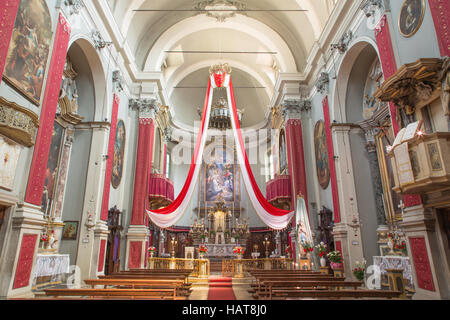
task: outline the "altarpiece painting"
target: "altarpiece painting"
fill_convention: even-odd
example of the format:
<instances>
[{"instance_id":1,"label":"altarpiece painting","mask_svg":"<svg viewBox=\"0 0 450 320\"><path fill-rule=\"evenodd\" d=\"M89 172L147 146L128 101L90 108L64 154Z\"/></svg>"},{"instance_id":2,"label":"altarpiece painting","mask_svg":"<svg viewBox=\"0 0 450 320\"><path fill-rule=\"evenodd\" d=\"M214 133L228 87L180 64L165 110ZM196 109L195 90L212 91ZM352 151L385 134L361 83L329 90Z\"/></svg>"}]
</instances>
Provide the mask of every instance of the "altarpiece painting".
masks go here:
<instances>
[{"instance_id":1,"label":"altarpiece painting","mask_svg":"<svg viewBox=\"0 0 450 320\"><path fill-rule=\"evenodd\" d=\"M124 160L124 154L126 138L126 134L125 125L123 120L119 120L117 125L115 141L114 149L113 164L112 172L111 181L113 188L117 189L120 184L122 176Z\"/></svg>"},{"instance_id":2,"label":"altarpiece painting","mask_svg":"<svg viewBox=\"0 0 450 320\"><path fill-rule=\"evenodd\" d=\"M327 189L330 179L330 172L328 158L328 153L324 122L321 120L316 123L314 131L314 140L316 163L317 175L320 186L324 189Z\"/></svg>"}]
</instances>

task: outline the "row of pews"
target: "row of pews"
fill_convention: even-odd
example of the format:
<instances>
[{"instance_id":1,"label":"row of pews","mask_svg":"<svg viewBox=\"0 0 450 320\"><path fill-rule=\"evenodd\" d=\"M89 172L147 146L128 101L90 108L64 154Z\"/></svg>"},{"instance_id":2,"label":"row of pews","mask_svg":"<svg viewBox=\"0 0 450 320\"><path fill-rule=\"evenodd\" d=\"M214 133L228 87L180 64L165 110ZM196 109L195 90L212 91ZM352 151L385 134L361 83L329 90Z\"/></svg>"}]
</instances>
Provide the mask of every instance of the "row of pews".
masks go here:
<instances>
[{"instance_id":1,"label":"row of pews","mask_svg":"<svg viewBox=\"0 0 450 320\"><path fill-rule=\"evenodd\" d=\"M108 275L100 276L96 279L85 279L84 283L91 287L70 289L68 288L54 288L45 290L46 296L60 299L68 297L82 299L134 299L157 300L186 300L192 291L188 278L193 270L177 270L163 269L159 270L133 269L132 270L122 271Z\"/></svg>"},{"instance_id":2,"label":"row of pews","mask_svg":"<svg viewBox=\"0 0 450 320\"><path fill-rule=\"evenodd\" d=\"M386 299L399 298L402 292L381 290L370 290L362 289L363 282L353 281L345 281L345 278L321 273L308 270L250 270L250 274L254 277L254 283L251 284L252 289L249 290L255 299L275 299L279 300L291 298L335 299L346 298L367 298Z\"/></svg>"}]
</instances>

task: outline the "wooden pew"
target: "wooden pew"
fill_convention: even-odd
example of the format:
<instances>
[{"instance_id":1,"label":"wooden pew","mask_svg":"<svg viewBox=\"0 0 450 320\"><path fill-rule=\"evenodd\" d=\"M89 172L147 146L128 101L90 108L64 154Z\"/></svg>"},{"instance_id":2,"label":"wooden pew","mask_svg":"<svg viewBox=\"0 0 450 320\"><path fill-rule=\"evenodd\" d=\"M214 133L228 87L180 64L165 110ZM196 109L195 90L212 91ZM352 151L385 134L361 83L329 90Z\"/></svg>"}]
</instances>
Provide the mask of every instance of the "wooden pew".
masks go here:
<instances>
[{"instance_id":1,"label":"wooden pew","mask_svg":"<svg viewBox=\"0 0 450 320\"><path fill-rule=\"evenodd\" d=\"M363 282L348 281L324 280L315 281L291 280L262 280L262 286L266 289L263 291L257 291L256 293L257 297L262 296L266 298L272 299L272 290L277 289L301 289L305 288L314 289L319 290L317 289L323 288L321 289L340 288L350 287L355 290L363 284Z\"/></svg>"},{"instance_id":2,"label":"wooden pew","mask_svg":"<svg viewBox=\"0 0 450 320\"><path fill-rule=\"evenodd\" d=\"M305 274L307 275L292 275L288 277L284 276L257 276L255 277L256 281L256 285L253 287L257 287L260 292L261 288L261 285L263 281L283 281L287 280L304 281L343 281L346 279L342 277L338 278L337 278L331 275L320 274L314 275L309 275Z\"/></svg>"},{"instance_id":3,"label":"wooden pew","mask_svg":"<svg viewBox=\"0 0 450 320\"><path fill-rule=\"evenodd\" d=\"M296 297L297 298L363 298L382 298L387 299L398 298L402 292L395 291L379 290L308 290L286 289L273 289L272 292L273 296L283 298L283 299Z\"/></svg>"},{"instance_id":4,"label":"wooden pew","mask_svg":"<svg viewBox=\"0 0 450 320\"><path fill-rule=\"evenodd\" d=\"M97 297L108 298L112 297L117 298L123 298L134 299L138 298L143 299L154 299L161 300L165 299L176 300L185 300L187 297L181 297L176 295L176 288L168 289L99 289L86 288L82 289L45 289L46 296L61 297L66 297L71 296L78 297L82 300L82 297L88 297L92 298Z\"/></svg>"},{"instance_id":5,"label":"wooden pew","mask_svg":"<svg viewBox=\"0 0 450 320\"><path fill-rule=\"evenodd\" d=\"M109 278L107 279L88 279L84 280L85 283L93 288L100 285L105 289L109 286L112 286L116 288L121 288L142 289L146 288L161 289L171 289L175 288L177 292L177 296L187 296L191 293L191 289L184 286L184 281L180 279L181 280L161 279L125 279Z\"/></svg>"}]
</instances>

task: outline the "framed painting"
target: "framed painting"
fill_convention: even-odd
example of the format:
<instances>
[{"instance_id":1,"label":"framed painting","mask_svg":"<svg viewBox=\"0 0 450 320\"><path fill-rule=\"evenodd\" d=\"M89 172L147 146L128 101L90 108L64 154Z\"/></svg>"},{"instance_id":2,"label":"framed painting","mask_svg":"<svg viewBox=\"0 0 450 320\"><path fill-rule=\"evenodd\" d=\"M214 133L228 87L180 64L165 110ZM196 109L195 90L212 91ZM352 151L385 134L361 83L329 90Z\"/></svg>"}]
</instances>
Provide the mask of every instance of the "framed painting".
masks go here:
<instances>
[{"instance_id":1,"label":"framed painting","mask_svg":"<svg viewBox=\"0 0 450 320\"><path fill-rule=\"evenodd\" d=\"M285 132L282 128L282 130L280 130L279 141L279 161L280 171L280 175L286 174L287 168L287 156L286 141Z\"/></svg>"},{"instance_id":2,"label":"framed painting","mask_svg":"<svg viewBox=\"0 0 450 320\"><path fill-rule=\"evenodd\" d=\"M125 125L123 120L119 120L117 125L115 141L114 148L113 162L111 179L111 183L114 189L117 189L120 184L122 176L124 160L124 153L126 138L126 134Z\"/></svg>"},{"instance_id":3,"label":"framed painting","mask_svg":"<svg viewBox=\"0 0 450 320\"><path fill-rule=\"evenodd\" d=\"M12 86L27 98L35 104L39 105L43 86L44 78L48 60L52 35L51 17L45 0L21 0L16 18L10 45L5 66L4 77L5 81Z\"/></svg>"},{"instance_id":4,"label":"framed painting","mask_svg":"<svg viewBox=\"0 0 450 320\"><path fill-rule=\"evenodd\" d=\"M422 23L425 13L426 5L424 0L405 0L401 8L400 12L398 25L401 35L408 38L413 36L419 29Z\"/></svg>"},{"instance_id":5,"label":"framed painting","mask_svg":"<svg viewBox=\"0 0 450 320\"><path fill-rule=\"evenodd\" d=\"M221 151L218 147L211 157L211 161L205 164L205 200L208 202L213 202L222 199L227 202L231 202L234 201L235 189L235 173L234 154L229 152L224 147ZM233 158L231 160L227 157Z\"/></svg>"},{"instance_id":6,"label":"framed painting","mask_svg":"<svg viewBox=\"0 0 450 320\"><path fill-rule=\"evenodd\" d=\"M77 239L78 225L79 222L77 221L64 221L64 226L62 236L62 240L75 240Z\"/></svg>"},{"instance_id":7,"label":"framed painting","mask_svg":"<svg viewBox=\"0 0 450 320\"><path fill-rule=\"evenodd\" d=\"M315 124L314 135L314 141L315 151L316 165L317 177L320 185L324 190L328 187L330 179L330 173L328 157L328 152L326 136L325 131L325 126L324 121L320 120Z\"/></svg>"}]
</instances>

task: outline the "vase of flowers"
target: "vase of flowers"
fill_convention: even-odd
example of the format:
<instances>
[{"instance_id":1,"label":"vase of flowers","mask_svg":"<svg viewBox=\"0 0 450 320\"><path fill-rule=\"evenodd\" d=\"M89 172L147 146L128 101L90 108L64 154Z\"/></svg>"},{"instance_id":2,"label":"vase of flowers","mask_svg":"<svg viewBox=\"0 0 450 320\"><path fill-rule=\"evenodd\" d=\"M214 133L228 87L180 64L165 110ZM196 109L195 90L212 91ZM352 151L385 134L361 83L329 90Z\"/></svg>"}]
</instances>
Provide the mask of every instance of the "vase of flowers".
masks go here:
<instances>
[{"instance_id":1,"label":"vase of flowers","mask_svg":"<svg viewBox=\"0 0 450 320\"><path fill-rule=\"evenodd\" d=\"M320 265L321 267L325 267L326 265L326 261L325 257L327 248L324 243L325 242L321 242L317 245L316 246L317 251L320 261Z\"/></svg>"},{"instance_id":2,"label":"vase of flowers","mask_svg":"<svg viewBox=\"0 0 450 320\"><path fill-rule=\"evenodd\" d=\"M286 257L291 258L291 247L289 246L288 245L285 251L285 253Z\"/></svg>"},{"instance_id":3,"label":"vase of flowers","mask_svg":"<svg viewBox=\"0 0 450 320\"><path fill-rule=\"evenodd\" d=\"M205 254L206 256L207 250L206 246L202 245L201 245L199 249L199 253L200 259L204 259Z\"/></svg>"},{"instance_id":4,"label":"vase of flowers","mask_svg":"<svg viewBox=\"0 0 450 320\"><path fill-rule=\"evenodd\" d=\"M402 252L402 254L406 256L407 254L406 246L406 242L404 241L403 241L399 244L395 245L395 249Z\"/></svg>"},{"instance_id":5,"label":"vase of flowers","mask_svg":"<svg viewBox=\"0 0 450 320\"><path fill-rule=\"evenodd\" d=\"M364 261L361 263L358 261L356 261L356 265L354 269L353 270L353 274L358 281L364 281L366 266L366 260L362 260Z\"/></svg>"},{"instance_id":6,"label":"vase of flowers","mask_svg":"<svg viewBox=\"0 0 450 320\"><path fill-rule=\"evenodd\" d=\"M340 251L334 250L336 251L329 252L327 255L328 260L330 261L330 265L333 270L336 269L341 269L343 268L342 257Z\"/></svg>"},{"instance_id":7,"label":"vase of flowers","mask_svg":"<svg viewBox=\"0 0 450 320\"><path fill-rule=\"evenodd\" d=\"M42 235L41 233L40 239L41 245L42 243L42 248L46 249L48 246L49 242L49 238L47 234L48 233L43 233Z\"/></svg>"},{"instance_id":8,"label":"vase of flowers","mask_svg":"<svg viewBox=\"0 0 450 320\"><path fill-rule=\"evenodd\" d=\"M238 246L234 248L233 251L237 256L237 259L242 259L243 255L245 251L242 247Z\"/></svg>"},{"instance_id":9,"label":"vase of flowers","mask_svg":"<svg viewBox=\"0 0 450 320\"><path fill-rule=\"evenodd\" d=\"M153 258L155 253L156 253L156 248L152 246L151 245L148 249L148 251L150 258Z\"/></svg>"},{"instance_id":10,"label":"vase of flowers","mask_svg":"<svg viewBox=\"0 0 450 320\"><path fill-rule=\"evenodd\" d=\"M303 252L303 256L310 256L310 255L314 250L314 249L313 245L309 242L304 241L303 243L302 241Z\"/></svg>"}]
</instances>

